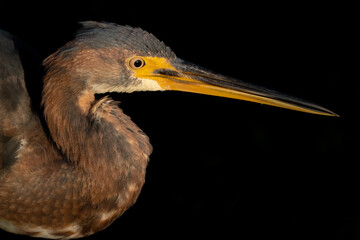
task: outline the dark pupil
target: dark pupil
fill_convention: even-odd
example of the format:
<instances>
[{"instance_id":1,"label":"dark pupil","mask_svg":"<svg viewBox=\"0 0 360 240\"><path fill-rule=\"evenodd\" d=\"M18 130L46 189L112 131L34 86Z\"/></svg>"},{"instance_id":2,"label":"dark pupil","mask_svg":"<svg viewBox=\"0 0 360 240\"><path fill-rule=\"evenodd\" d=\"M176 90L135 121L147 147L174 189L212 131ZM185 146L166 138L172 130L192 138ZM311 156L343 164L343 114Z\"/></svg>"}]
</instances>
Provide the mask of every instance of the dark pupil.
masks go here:
<instances>
[{"instance_id":1,"label":"dark pupil","mask_svg":"<svg viewBox=\"0 0 360 240\"><path fill-rule=\"evenodd\" d=\"M137 68L142 66L142 61L141 60L137 60L134 62L134 66L137 67Z\"/></svg>"}]
</instances>

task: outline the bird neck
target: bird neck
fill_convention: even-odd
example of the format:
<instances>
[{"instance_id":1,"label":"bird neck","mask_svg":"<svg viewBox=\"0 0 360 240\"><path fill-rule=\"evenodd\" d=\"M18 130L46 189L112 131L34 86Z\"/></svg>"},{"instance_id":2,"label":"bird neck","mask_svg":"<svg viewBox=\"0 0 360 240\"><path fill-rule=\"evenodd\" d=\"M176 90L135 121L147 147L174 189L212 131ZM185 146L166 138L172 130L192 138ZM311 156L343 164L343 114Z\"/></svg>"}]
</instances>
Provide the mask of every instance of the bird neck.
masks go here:
<instances>
[{"instance_id":1,"label":"bird neck","mask_svg":"<svg viewBox=\"0 0 360 240\"><path fill-rule=\"evenodd\" d=\"M44 115L52 138L60 150L69 161L79 167L89 170L102 171L105 169L112 170L134 167L140 170L145 171L148 159L152 149L147 136L126 116L113 100L107 97L96 100L93 92L86 90L86 86L79 81L65 74L56 75L50 72L45 76L44 81L43 97Z\"/></svg>"}]
</instances>

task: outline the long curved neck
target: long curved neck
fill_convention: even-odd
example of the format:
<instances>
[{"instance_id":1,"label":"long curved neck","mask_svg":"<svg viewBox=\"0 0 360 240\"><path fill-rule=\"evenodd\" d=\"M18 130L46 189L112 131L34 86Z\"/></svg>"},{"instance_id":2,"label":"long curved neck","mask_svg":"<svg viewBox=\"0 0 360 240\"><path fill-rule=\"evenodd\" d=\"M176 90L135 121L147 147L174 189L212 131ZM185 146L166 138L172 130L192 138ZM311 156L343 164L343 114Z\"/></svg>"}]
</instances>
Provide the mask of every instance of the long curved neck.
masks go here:
<instances>
[{"instance_id":1,"label":"long curved neck","mask_svg":"<svg viewBox=\"0 0 360 240\"><path fill-rule=\"evenodd\" d=\"M117 103L106 97L99 100L95 100L93 92L86 90L85 84L81 81L70 76L71 74L48 71L44 79L43 100L44 114L53 140L69 161L80 167L97 171L103 169L107 166L112 169L118 165L121 169L125 165L145 170L148 159L152 149L147 136L118 108Z\"/></svg>"}]
</instances>

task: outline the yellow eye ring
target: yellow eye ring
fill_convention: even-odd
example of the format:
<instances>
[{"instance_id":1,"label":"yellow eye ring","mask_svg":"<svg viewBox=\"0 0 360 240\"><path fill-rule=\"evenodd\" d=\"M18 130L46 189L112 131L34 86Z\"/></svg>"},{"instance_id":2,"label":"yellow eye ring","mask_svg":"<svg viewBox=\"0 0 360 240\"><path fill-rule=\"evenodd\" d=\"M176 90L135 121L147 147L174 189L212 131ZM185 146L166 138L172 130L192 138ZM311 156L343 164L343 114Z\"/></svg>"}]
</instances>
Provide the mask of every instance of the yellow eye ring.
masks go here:
<instances>
[{"instance_id":1,"label":"yellow eye ring","mask_svg":"<svg viewBox=\"0 0 360 240\"><path fill-rule=\"evenodd\" d=\"M135 70L139 69L143 67L144 67L145 63L144 59L140 57L135 57L133 58L129 61L129 63L130 67Z\"/></svg>"}]
</instances>

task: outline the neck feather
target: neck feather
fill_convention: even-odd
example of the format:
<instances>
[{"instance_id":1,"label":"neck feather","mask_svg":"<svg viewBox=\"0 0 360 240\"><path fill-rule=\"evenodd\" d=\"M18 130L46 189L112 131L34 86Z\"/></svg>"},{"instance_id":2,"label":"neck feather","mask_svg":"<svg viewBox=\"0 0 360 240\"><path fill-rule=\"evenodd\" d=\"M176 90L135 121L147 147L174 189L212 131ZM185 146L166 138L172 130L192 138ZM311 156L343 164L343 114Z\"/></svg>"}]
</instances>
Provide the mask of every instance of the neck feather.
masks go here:
<instances>
[{"instance_id":1,"label":"neck feather","mask_svg":"<svg viewBox=\"0 0 360 240\"><path fill-rule=\"evenodd\" d=\"M66 158L77 166L86 169L93 169L96 171L103 169L107 166L112 169L116 166L124 167L124 165L144 170L147 164L148 158L152 150L148 138L122 111L112 99L106 97L99 100L95 100L93 92L85 90L85 85L78 81L63 74L53 74L50 70L47 74L44 79L43 101L44 113L52 138Z\"/></svg>"}]
</instances>

